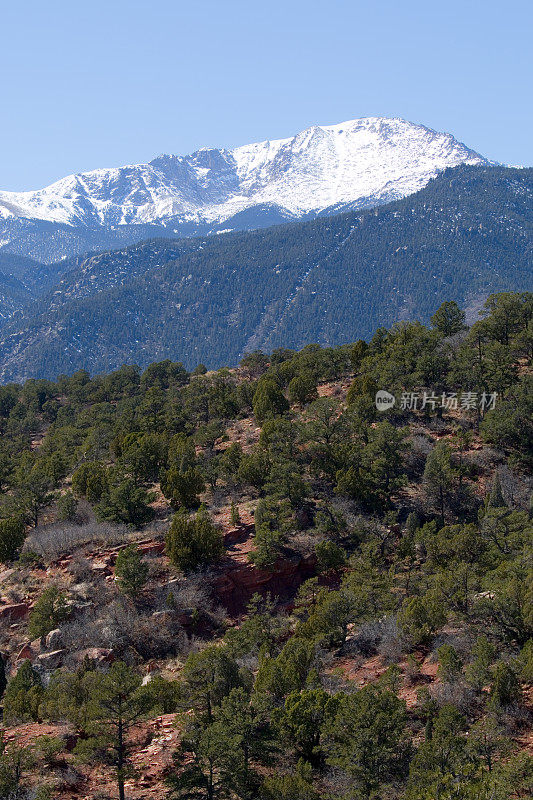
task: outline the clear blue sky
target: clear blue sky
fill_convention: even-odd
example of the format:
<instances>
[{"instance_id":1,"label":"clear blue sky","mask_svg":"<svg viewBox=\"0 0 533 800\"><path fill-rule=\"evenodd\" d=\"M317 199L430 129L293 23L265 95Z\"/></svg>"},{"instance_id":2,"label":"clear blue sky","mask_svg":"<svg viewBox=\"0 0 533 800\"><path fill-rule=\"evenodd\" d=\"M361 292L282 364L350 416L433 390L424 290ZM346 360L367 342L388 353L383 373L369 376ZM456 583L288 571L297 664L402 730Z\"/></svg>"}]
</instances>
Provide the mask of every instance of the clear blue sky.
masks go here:
<instances>
[{"instance_id":1,"label":"clear blue sky","mask_svg":"<svg viewBox=\"0 0 533 800\"><path fill-rule=\"evenodd\" d=\"M400 116L450 133L490 158L507 163L532 165L532 0L449 0L440 4L431 0L290 0L262 2L255 0L145 0L26 0L20 3L3 3L0 22L0 188L18 190L37 188L74 171L146 161L163 152L188 153L202 146L234 146L252 141L288 136L312 124L329 124L363 116Z\"/></svg>"}]
</instances>

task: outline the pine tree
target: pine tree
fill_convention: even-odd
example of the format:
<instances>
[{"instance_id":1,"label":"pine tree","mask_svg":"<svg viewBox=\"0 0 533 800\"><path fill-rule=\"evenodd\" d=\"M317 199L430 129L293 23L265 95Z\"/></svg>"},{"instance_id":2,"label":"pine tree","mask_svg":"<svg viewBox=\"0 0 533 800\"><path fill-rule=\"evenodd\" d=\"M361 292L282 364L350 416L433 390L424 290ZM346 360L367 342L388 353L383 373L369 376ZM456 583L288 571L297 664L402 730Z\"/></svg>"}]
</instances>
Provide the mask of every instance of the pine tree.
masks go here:
<instances>
[{"instance_id":1,"label":"pine tree","mask_svg":"<svg viewBox=\"0 0 533 800\"><path fill-rule=\"evenodd\" d=\"M439 308L431 318L431 323L443 336L447 337L459 332L464 327L465 317L464 313L454 301L444 301Z\"/></svg>"},{"instance_id":2,"label":"pine tree","mask_svg":"<svg viewBox=\"0 0 533 800\"><path fill-rule=\"evenodd\" d=\"M256 418L261 425L266 419L280 415L286 412L289 408L289 404L275 381L271 379L264 379L259 382L253 398L253 411Z\"/></svg>"},{"instance_id":3,"label":"pine tree","mask_svg":"<svg viewBox=\"0 0 533 800\"><path fill-rule=\"evenodd\" d=\"M188 572L219 558L224 552L223 538L219 531L211 522L206 512L202 507L193 518L189 518L182 512L178 512L174 517L169 531L166 538L166 551L173 565L178 569L184 572Z\"/></svg>"},{"instance_id":4,"label":"pine tree","mask_svg":"<svg viewBox=\"0 0 533 800\"><path fill-rule=\"evenodd\" d=\"M504 500L502 492L500 479L498 471L496 471L493 478L492 488L490 493L488 506L491 508L502 508L506 506L505 500Z\"/></svg>"},{"instance_id":5,"label":"pine tree","mask_svg":"<svg viewBox=\"0 0 533 800\"><path fill-rule=\"evenodd\" d=\"M454 473L451 463L451 452L448 444L443 441L439 441L428 455L425 466L423 480L427 496L431 504L434 505L439 513L441 524L444 525L447 499L453 485Z\"/></svg>"},{"instance_id":6,"label":"pine tree","mask_svg":"<svg viewBox=\"0 0 533 800\"><path fill-rule=\"evenodd\" d=\"M54 586L50 586L44 590L35 604L31 612L29 620L28 629L29 634L32 638L43 637L52 630L56 628L61 622L67 618L69 612L66 594Z\"/></svg>"},{"instance_id":7,"label":"pine tree","mask_svg":"<svg viewBox=\"0 0 533 800\"><path fill-rule=\"evenodd\" d=\"M43 694L43 686L39 675L33 668L29 660L25 660L19 668L16 674L8 683L4 697L4 721L10 723L18 721L36 720L38 716L38 710Z\"/></svg>"},{"instance_id":8,"label":"pine tree","mask_svg":"<svg viewBox=\"0 0 533 800\"><path fill-rule=\"evenodd\" d=\"M232 499L230 509L230 522L233 527L238 526L241 522L241 520L238 507Z\"/></svg>"},{"instance_id":9,"label":"pine tree","mask_svg":"<svg viewBox=\"0 0 533 800\"><path fill-rule=\"evenodd\" d=\"M23 519L19 516L7 518L0 521L0 562L8 562L15 558L25 539L25 525Z\"/></svg>"},{"instance_id":10,"label":"pine tree","mask_svg":"<svg viewBox=\"0 0 533 800\"><path fill-rule=\"evenodd\" d=\"M132 597L136 597L145 585L148 577L148 565L143 561L139 551L135 544L131 544L118 552L115 569L115 573L120 589L126 594Z\"/></svg>"},{"instance_id":11,"label":"pine tree","mask_svg":"<svg viewBox=\"0 0 533 800\"><path fill-rule=\"evenodd\" d=\"M142 690L140 677L133 669L122 662L118 661L113 664L107 673L98 673L91 685L89 704L89 731L92 735L90 739L81 743L80 751L83 750L84 754L98 757L98 752L105 749L108 760L115 766L119 796L119 800L125 800L124 784L129 772L129 760L130 744L128 740L128 733L131 728L149 709L148 695Z\"/></svg>"}]
</instances>

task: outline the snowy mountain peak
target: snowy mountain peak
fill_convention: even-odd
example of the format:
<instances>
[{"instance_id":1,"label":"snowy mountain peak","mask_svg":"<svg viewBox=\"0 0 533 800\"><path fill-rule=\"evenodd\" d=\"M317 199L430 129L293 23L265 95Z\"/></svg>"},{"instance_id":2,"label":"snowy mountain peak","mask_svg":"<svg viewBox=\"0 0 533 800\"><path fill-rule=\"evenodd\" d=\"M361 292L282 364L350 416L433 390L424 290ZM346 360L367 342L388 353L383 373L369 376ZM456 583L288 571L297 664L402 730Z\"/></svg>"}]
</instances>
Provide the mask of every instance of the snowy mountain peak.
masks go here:
<instances>
[{"instance_id":1,"label":"snowy mountain peak","mask_svg":"<svg viewBox=\"0 0 533 800\"><path fill-rule=\"evenodd\" d=\"M219 224L237 214L265 206L274 206L287 218L319 213L328 209L346 207L367 207L403 197L418 190L443 169L463 163L487 164L487 160L449 135L396 118L367 117L328 126L314 125L289 138L252 143L232 149L200 148L189 156L161 155L146 164L96 170L66 177L41 190L25 192L0 191L0 218L38 220L75 227L108 228L131 224L157 224L165 226Z\"/></svg>"}]
</instances>

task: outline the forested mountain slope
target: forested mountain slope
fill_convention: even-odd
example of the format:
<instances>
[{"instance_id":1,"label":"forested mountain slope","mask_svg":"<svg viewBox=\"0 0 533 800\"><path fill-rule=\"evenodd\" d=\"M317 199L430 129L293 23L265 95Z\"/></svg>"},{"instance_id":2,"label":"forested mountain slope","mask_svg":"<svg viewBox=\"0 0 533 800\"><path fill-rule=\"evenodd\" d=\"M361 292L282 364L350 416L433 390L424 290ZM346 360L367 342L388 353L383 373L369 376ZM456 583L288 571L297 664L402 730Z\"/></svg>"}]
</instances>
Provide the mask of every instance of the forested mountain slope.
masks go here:
<instances>
[{"instance_id":1,"label":"forested mountain slope","mask_svg":"<svg viewBox=\"0 0 533 800\"><path fill-rule=\"evenodd\" d=\"M532 216L533 170L464 166L446 171L413 196L380 208L246 233L167 243L160 241L95 256L64 276L58 291L40 301L27 316L6 328L0 346L0 373L3 380L56 375L82 367L97 372L133 362L143 365L154 359L177 358L190 367L202 361L210 367L237 360L243 352L257 348L300 347L310 340L329 346L370 334L376 327L402 319L427 319L444 296L476 309L492 291L529 289L533 279Z\"/></svg>"},{"instance_id":2,"label":"forested mountain slope","mask_svg":"<svg viewBox=\"0 0 533 800\"><path fill-rule=\"evenodd\" d=\"M353 344L248 354L238 366L188 372L180 363L164 361L140 370L130 365L94 378L82 371L50 381L0 386L0 797L19 800L115 799L156 800L528 800L533 796L533 384L533 293L492 295L469 330L456 303L444 302L427 325L399 322ZM396 397L395 405L379 411L374 400L380 388Z\"/></svg>"}]
</instances>

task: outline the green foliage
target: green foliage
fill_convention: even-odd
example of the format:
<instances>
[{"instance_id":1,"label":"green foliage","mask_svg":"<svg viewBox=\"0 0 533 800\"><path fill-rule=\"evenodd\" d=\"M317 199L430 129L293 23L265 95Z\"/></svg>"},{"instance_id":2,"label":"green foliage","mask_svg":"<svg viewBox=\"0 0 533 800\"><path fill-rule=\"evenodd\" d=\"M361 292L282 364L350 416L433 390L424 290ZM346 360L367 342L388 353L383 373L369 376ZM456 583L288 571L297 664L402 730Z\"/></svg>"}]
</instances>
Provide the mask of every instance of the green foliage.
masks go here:
<instances>
[{"instance_id":1,"label":"green foliage","mask_svg":"<svg viewBox=\"0 0 533 800\"><path fill-rule=\"evenodd\" d=\"M107 471L105 467L102 463L95 461L83 463L74 473L72 477L72 489L75 494L86 497L89 502L95 503L99 502L104 494L108 489L108 480Z\"/></svg>"},{"instance_id":2,"label":"green foliage","mask_svg":"<svg viewBox=\"0 0 533 800\"><path fill-rule=\"evenodd\" d=\"M135 544L131 544L119 551L116 559L115 572L120 589L126 594L132 597L136 597L146 584L149 570L148 566L142 559L140 552Z\"/></svg>"},{"instance_id":3,"label":"green foliage","mask_svg":"<svg viewBox=\"0 0 533 800\"><path fill-rule=\"evenodd\" d=\"M515 670L509 665L503 661L499 661L494 668L494 679L490 690L491 700L491 704L496 708L503 708L517 702L521 699L521 688Z\"/></svg>"},{"instance_id":4,"label":"green foliage","mask_svg":"<svg viewBox=\"0 0 533 800\"><path fill-rule=\"evenodd\" d=\"M346 771L363 797L367 797L381 785L386 784L404 773L408 763L409 747L406 731L407 716L404 701L400 700L391 692L369 685L352 694L342 696L338 702L338 708L332 720L326 727L326 732L332 743L328 763Z\"/></svg>"},{"instance_id":5,"label":"green foliage","mask_svg":"<svg viewBox=\"0 0 533 800\"><path fill-rule=\"evenodd\" d=\"M337 713L338 699L321 688L292 692L288 695L283 708L276 720L281 739L287 739L296 749L303 759L313 764L318 765L322 762L324 755L321 745L321 738L323 729Z\"/></svg>"},{"instance_id":6,"label":"green foliage","mask_svg":"<svg viewBox=\"0 0 533 800\"><path fill-rule=\"evenodd\" d=\"M241 522L241 520L238 507L233 500L230 507L230 522L233 527L238 526Z\"/></svg>"},{"instance_id":7,"label":"green foliage","mask_svg":"<svg viewBox=\"0 0 533 800\"><path fill-rule=\"evenodd\" d=\"M214 711L230 693L232 689L236 689L242 684L242 680L237 663L227 647L215 645L210 645L198 652L191 652L185 662L183 671L184 689L188 702L192 708L209 722L213 720Z\"/></svg>"},{"instance_id":8,"label":"green foliage","mask_svg":"<svg viewBox=\"0 0 533 800\"><path fill-rule=\"evenodd\" d=\"M270 418L285 413L289 408L289 404L274 380L270 379L262 379L258 384L257 388L253 397L253 411L257 421L261 424Z\"/></svg>"},{"instance_id":9,"label":"green foliage","mask_svg":"<svg viewBox=\"0 0 533 800\"><path fill-rule=\"evenodd\" d=\"M140 525L153 517L153 511L150 505L154 498L153 494L142 487L138 486L133 478L123 478L117 474L110 488L108 493L104 494L96 509L99 518L131 525Z\"/></svg>"},{"instance_id":10,"label":"green foliage","mask_svg":"<svg viewBox=\"0 0 533 800\"><path fill-rule=\"evenodd\" d=\"M429 643L432 637L446 621L446 612L440 597L433 592L428 592L422 597L414 597L404 601L398 617L398 622L401 630L411 647Z\"/></svg>"},{"instance_id":11,"label":"green foliage","mask_svg":"<svg viewBox=\"0 0 533 800\"><path fill-rule=\"evenodd\" d=\"M259 501L255 511L255 522L254 547L251 557L256 565L263 568L271 568L280 554L283 546L286 541L292 518L289 500L280 500L270 497Z\"/></svg>"},{"instance_id":12,"label":"green foliage","mask_svg":"<svg viewBox=\"0 0 533 800\"><path fill-rule=\"evenodd\" d=\"M267 800L319 800L320 794L315 788L313 778L311 765L300 759L297 764L294 772L274 775L265 779L262 789L262 796Z\"/></svg>"},{"instance_id":13,"label":"green foliage","mask_svg":"<svg viewBox=\"0 0 533 800\"><path fill-rule=\"evenodd\" d=\"M469 774L466 753L466 740L463 734L465 719L455 707L446 705L442 707L431 727L431 733L421 745L411 763L409 771L409 778L406 795L409 800L420 800L431 797L444 797L454 779L461 784Z\"/></svg>"},{"instance_id":14,"label":"green foliage","mask_svg":"<svg viewBox=\"0 0 533 800\"><path fill-rule=\"evenodd\" d=\"M240 362L240 366L248 372L252 378L259 378L267 369L269 365L269 359L264 353L258 350L248 353L246 353Z\"/></svg>"},{"instance_id":15,"label":"green foliage","mask_svg":"<svg viewBox=\"0 0 533 800\"><path fill-rule=\"evenodd\" d=\"M430 320L433 327L437 329L443 336L447 337L459 332L464 327L465 317L464 313L454 301L444 301L433 315Z\"/></svg>"},{"instance_id":16,"label":"green foliage","mask_svg":"<svg viewBox=\"0 0 533 800\"><path fill-rule=\"evenodd\" d=\"M448 444L444 441L439 441L428 455L426 462L423 479L427 498L431 506L439 513L442 525L444 523L445 511L448 504L454 481L454 471L451 462L451 450Z\"/></svg>"},{"instance_id":17,"label":"green foliage","mask_svg":"<svg viewBox=\"0 0 533 800\"><path fill-rule=\"evenodd\" d=\"M319 571L338 570L346 564L346 553L341 547L331 540L323 540L317 544L315 550Z\"/></svg>"},{"instance_id":18,"label":"green foliage","mask_svg":"<svg viewBox=\"0 0 533 800\"><path fill-rule=\"evenodd\" d=\"M287 641L280 653L275 658L264 651L260 655L259 667L255 683L255 692L269 704L278 704L288 693L301 691L304 687L316 662L316 648L314 642L298 637L293 637Z\"/></svg>"},{"instance_id":19,"label":"green foliage","mask_svg":"<svg viewBox=\"0 0 533 800\"><path fill-rule=\"evenodd\" d=\"M167 680L158 674L152 676L148 682L143 688L143 695L151 714L168 714L178 711L182 699L182 693L181 684L175 680Z\"/></svg>"},{"instance_id":20,"label":"green foliage","mask_svg":"<svg viewBox=\"0 0 533 800\"><path fill-rule=\"evenodd\" d=\"M456 681L460 678L462 671L462 662L454 647L448 644L443 644L437 649L438 667L438 676L443 682L448 683Z\"/></svg>"},{"instance_id":21,"label":"green foliage","mask_svg":"<svg viewBox=\"0 0 533 800\"><path fill-rule=\"evenodd\" d=\"M232 776L227 769L227 756L232 750L233 741L226 739L226 732L216 723L202 726L189 722L186 732L174 757L177 769L166 778L170 789L169 797L176 800L194 798L204 798L208 800L225 796L232 782Z\"/></svg>"},{"instance_id":22,"label":"green foliage","mask_svg":"<svg viewBox=\"0 0 533 800\"><path fill-rule=\"evenodd\" d=\"M72 491L68 491L58 497L57 504L57 518L61 521L70 521L75 520L77 508L77 503Z\"/></svg>"},{"instance_id":23,"label":"green foliage","mask_svg":"<svg viewBox=\"0 0 533 800\"><path fill-rule=\"evenodd\" d=\"M191 466L182 472L175 467L171 467L168 471L164 472L161 479L161 488L164 496L177 506L182 506L185 508L193 508L199 505L199 495L205 488L204 480L201 474L196 468Z\"/></svg>"},{"instance_id":24,"label":"green foliage","mask_svg":"<svg viewBox=\"0 0 533 800\"><path fill-rule=\"evenodd\" d=\"M512 463L516 463L530 469L533 465L533 458L531 454L533 450L533 379L532 375L525 375L521 380L508 389L504 396L493 410L488 411L484 418L480 428L484 440L490 444L503 449L509 454Z\"/></svg>"},{"instance_id":25,"label":"green foliage","mask_svg":"<svg viewBox=\"0 0 533 800\"><path fill-rule=\"evenodd\" d=\"M186 798L197 797L212 798L230 796L242 798L257 796L259 777L255 769L255 763L264 761L270 745L262 721L258 716L244 688L233 688L222 700L208 719L197 713L188 716L185 723L182 740L174 758L177 770L168 777L172 798Z\"/></svg>"},{"instance_id":26,"label":"green foliage","mask_svg":"<svg viewBox=\"0 0 533 800\"><path fill-rule=\"evenodd\" d=\"M25 660L19 668L16 674L8 683L4 696L4 721L9 724L38 719L39 706L43 696L43 687L39 675L33 668L29 660Z\"/></svg>"},{"instance_id":27,"label":"green foliage","mask_svg":"<svg viewBox=\"0 0 533 800\"><path fill-rule=\"evenodd\" d=\"M120 800L125 800L124 782L131 773L129 758L131 745L128 739L128 731L140 718L150 710L148 696L141 685L141 678L133 669L122 662L117 660L105 673L95 672L88 686L88 701L86 707L89 738L78 742L75 752L81 760L92 760L101 758L101 754L105 753L109 762L114 766L115 770Z\"/></svg>"},{"instance_id":28,"label":"green foliage","mask_svg":"<svg viewBox=\"0 0 533 800\"><path fill-rule=\"evenodd\" d=\"M533 639L529 639L525 644L520 653L518 659L518 667L519 665L521 679L526 683L533 683Z\"/></svg>"},{"instance_id":29,"label":"green foliage","mask_svg":"<svg viewBox=\"0 0 533 800\"><path fill-rule=\"evenodd\" d=\"M196 506L206 483L212 508L230 510L232 524L238 524L238 507L256 508L253 556L259 581L271 580L281 596L255 597L229 628L217 608L203 614L201 576L183 576L158 632L149 617L166 593L143 592L137 603L118 601L93 620L78 613L64 631L66 639L79 629L86 639L122 627L117 652L145 660L181 645L181 608L192 608L196 635L179 682L156 676L142 690L135 670L121 673L135 717L179 711L183 743L168 778L175 796L233 798L339 796L428 800L508 800L531 795L528 763L504 737L503 724L516 735L527 716L520 683L532 680L533 597L531 566L532 515L528 509L528 419L515 408L518 397L529 408L527 369L532 353L526 297L492 298L479 323L461 335L411 322L378 330L368 345L285 350L252 359L239 369L189 375L165 362L146 371L128 367L91 379L86 373L0 390L0 532L15 558L22 543L10 534L13 519L35 524L57 488L57 502L46 517L72 518L77 497L88 497L99 517L138 526L151 514L149 486L159 477L169 503L180 507L167 536L167 552L174 567L189 573L223 557L223 540L204 508L190 516L184 506ZM7 687L6 720L68 720L80 733L75 758L116 764L117 774L129 776L127 720L121 768L117 763L116 717L103 715L113 690L102 682L109 669L87 659L75 673L57 669L45 691L29 665ZM377 413L372 392L379 386L395 391L482 391L499 386L504 395L488 414L394 408L384 417ZM402 681L422 683L424 657L447 622L461 655L448 644L438 647L438 686L419 690L419 701L407 711L397 696ZM133 544L119 551L115 573L120 590L137 598L148 574L140 553ZM24 558L24 579L37 562L48 568L47 537L84 533L86 504L82 502L76 525L53 525L31 534L39 553ZM29 637L59 626L67 609L64 600L43 594L31 615ZM344 656L358 665L378 656L389 668L367 688L346 684ZM253 398L265 385L276 391L259 433L250 418ZM313 385L331 380L334 395L310 401L291 392L303 376ZM274 567L280 556L296 569L294 582L310 575L289 605L292 583L282 585ZM477 424L493 447L480 452L474 435ZM53 762L55 745L42 742L45 757ZM356 374L346 405L343 395L354 368ZM285 390L296 406L286 414ZM509 456L509 466L501 467L501 449ZM441 708L451 698L458 708ZM67 489L74 468L73 493Z\"/></svg>"},{"instance_id":30,"label":"green foliage","mask_svg":"<svg viewBox=\"0 0 533 800\"><path fill-rule=\"evenodd\" d=\"M286 625L276 614L276 604L269 595L263 597L256 593L252 597L247 607L247 615L240 625L229 629L226 634L225 641L234 657L242 657L251 653L265 653L272 655L282 634L286 629Z\"/></svg>"},{"instance_id":31,"label":"green foliage","mask_svg":"<svg viewBox=\"0 0 533 800\"><path fill-rule=\"evenodd\" d=\"M24 522L21 517L11 517L7 519L0 519L0 562L7 562L13 560L16 556L24 541L26 530Z\"/></svg>"},{"instance_id":32,"label":"green foliage","mask_svg":"<svg viewBox=\"0 0 533 800\"><path fill-rule=\"evenodd\" d=\"M34 765L35 760L30 746L21 746L16 740L6 743L2 734L0 740L0 797L10 800L24 800L28 796L24 790L24 785L26 782L27 775Z\"/></svg>"},{"instance_id":33,"label":"green foliage","mask_svg":"<svg viewBox=\"0 0 533 800\"><path fill-rule=\"evenodd\" d=\"M41 465L36 461L32 466L30 458L26 464L25 454L23 454L17 476L17 484L18 504L26 520L36 528L41 510L52 502L53 494L49 491L52 487L52 481L45 471L41 471Z\"/></svg>"},{"instance_id":34,"label":"green foliage","mask_svg":"<svg viewBox=\"0 0 533 800\"><path fill-rule=\"evenodd\" d=\"M50 586L44 590L31 611L28 624L28 631L31 638L43 637L52 630L58 627L58 625L68 617L69 611L66 594L56 586Z\"/></svg>"},{"instance_id":35,"label":"green foliage","mask_svg":"<svg viewBox=\"0 0 533 800\"><path fill-rule=\"evenodd\" d=\"M484 687L489 683L491 676L491 666L495 657L496 649L486 636L480 635L477 639L472 649L472 662L466 666L465 675L467 681L477 692L481 692Z\"/></svg>"},{"instance_id":36,"label":"green foliage","mask_svg":"<svg viewBox=\"0 0 533 800\"><path fill-rule=\"evenodd\" d=\"M294 508L300 505L309 492L309 485L301 476L301 472L296 463L290 461L276 460L271 466L267 481L264 486L265 492L271 497L281 501L286 500Z\"/></svg>"},{"instance_id":37,"label":"green foliage","mask_svg":"<svg viewBox=\"0 0 533 800\"><path fill-rule=\"evenodd\" d=\"M64 741L60 737L56 737L49 735L41 735L36 739L35 744L37 749L44 761L49 766L53 766L56 761L58 756L63 750L65 745Z\"/></svg>"},{"instance_id":38,"label":"green foliage","mask_svg":"<svg viewBox=\"0 0 533 800\"><path fill-rule=\"evenodd\" d=\"M166 440L162 435L154 433L129 432L120 443L120 462L126 472L131 474L138 481L152 482L157 479L160 471L166 462L167 450Z\"/></svg>"},{"instance_id":39,"label":"green foliage","mask_svg":"<svg viewBox=\"0 0 533 800\"><path fill-rule=\"evenodd\" d=\"M308 403L318 398L316 380L312 373L307 372L302 372L291 380L288 387L289 400L293 403Z\"/></svg>"},{"instance_id":40,"label":"green foliage","mask_svg":"<svg viewBox=\"0 0 533 800\"><path fill-rule=\"evenodd\" d=\"M237 479L239 468L241 464L243 456L243 452L241 444L238 442L233 442L222 454L220 458L220 467L222 472L229 480L234 481Z\"/></svg>"},{"instance_id":41,"label":"green foliage","mask_svg":"<svg viewBox=\"0 0 533 800\"><path fill-rule=\"evenodd\" d=\"M336 472L337 483L336 491L341 494L346 494L373 510L382 510L390 505L392 496L405 482L402 454L405 449L404 437L405 432L392 426L389 422L384 421L365 431L366 442L355 441L347 455L344 467Z\"/></svg>"},{"instance_id":42,"label":"green foliage","mask_svg":"<svg viewBox=\"0 0 533 800\"><path fill-rule=\"evenodd\" d=\"M193 518L189 518L182 512L178 512L173 518L171 526L166 538L166 551L173 565L178 569L184 572L189 572L213 561L222 556L224 549L222 536L218 530L211 522L206 512L201 509Z\"/></svg>"},{"instance_id":43,"label":"green foliage","mask_svg":"<svg viewBox=\"0 0 533 800\"><path fill-rule=\"evenodd\" d=\"M251 453L243 455L238 469L238 478L241 483L254 487L260 490L265 484L270 468L270 460L268 454L262 448L255 448Z\"/></svg>"}]
</instances>

